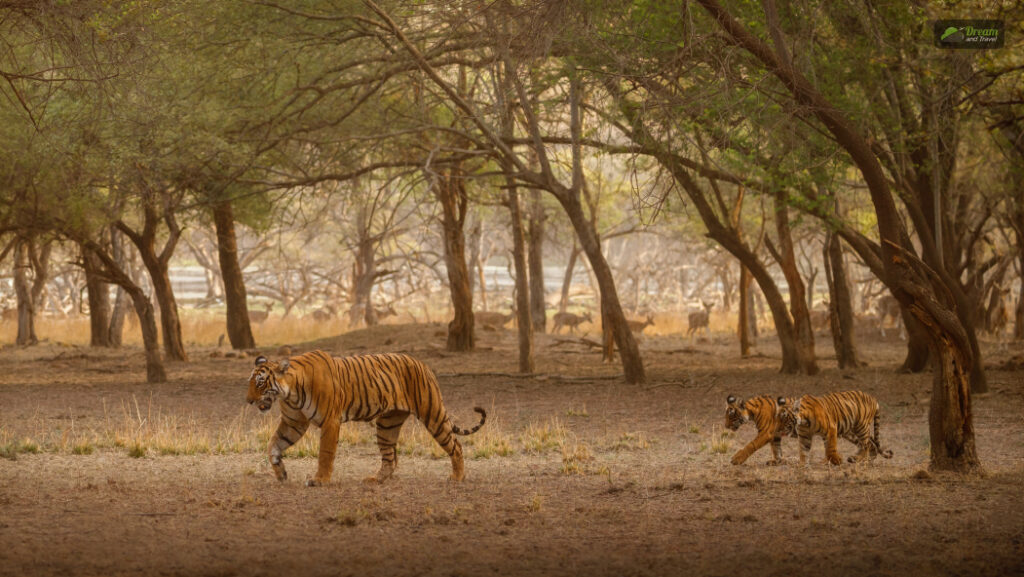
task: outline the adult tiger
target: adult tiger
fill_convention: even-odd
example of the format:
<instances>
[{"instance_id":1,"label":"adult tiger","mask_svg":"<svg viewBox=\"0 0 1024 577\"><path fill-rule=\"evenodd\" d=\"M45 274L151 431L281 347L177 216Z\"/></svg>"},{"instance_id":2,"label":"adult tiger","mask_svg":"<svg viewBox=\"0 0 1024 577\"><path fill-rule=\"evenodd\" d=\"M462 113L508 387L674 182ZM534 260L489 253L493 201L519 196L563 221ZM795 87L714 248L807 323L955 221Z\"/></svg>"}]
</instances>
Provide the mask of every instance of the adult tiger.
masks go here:
<instances>
[{"instance_id":1,"label":"adult tiger","mask_svg":"<svg viewBox=\"0 0 1024 577\"><path fill-rule=\"evenodd\" d=\"M788 427L780 417L780 408L793 400L780 397L776 400L767 395L760 396L744 400L729 394L727 404L725 427L736 432L746 422L753 421L757 429L757 436L733 456L731 461L733 465L742 464L754 453L770 441L774 458L766 463L769 465L777 465L783 461L781 450L781 437L794 433L795 428L791 422Z\"/></svg>"},{"instance_id":2,"label":"adult tiger","mask_svg":"<svg viewBox=\"0 0 1024 577\"><path fill-rule=\"evenodd\" d=\"M279 362L269 361L265 356L258 357L249 380L247 399L250 404L256 403L261 412L269 411L275 400L280 399L281 421L268 446L269 459L278 480L286 480L287 474L281 459L283 452L301 439L310 423L321 428L317 473L306 485L313 486L329 482L332 473L341 421L376 421L378 444L382 459L380 471L368 480L383 481L391 476L397 465L396 445L401 426L411 413L417 417L451 458L453 480L459 481L464 478L463 450L455 435L467 435L479 430L487 418L483 408L474 408L481 416L480 424L464 431L453 424L444 407L436 377L431 370L418 360L403 354L373 354L339 358L320 351L313 351Z\"/></svg>"},{"instance_id":3,"label":"adult tiger","mask_svg":"<svg viewBox=\"0 0 1024 577\"><path fill-rule=\"evenodd\" d=\"M804 465L815 435L823 437L825 441L826 461L837 466L842 461L837 449L837 441L840 436L857 445L860 449L857 455L847 458L850 463L860 462L868 458L873 459L879 454L886 458L892 458L893 451L881 448L879 432L880 426L879 406L877 400L869 394L859 391L834 392L817 398L808 394L782 408L783 418L796 422L796 433L800 440L800 464Z\"/></svg>"}]
</instances>

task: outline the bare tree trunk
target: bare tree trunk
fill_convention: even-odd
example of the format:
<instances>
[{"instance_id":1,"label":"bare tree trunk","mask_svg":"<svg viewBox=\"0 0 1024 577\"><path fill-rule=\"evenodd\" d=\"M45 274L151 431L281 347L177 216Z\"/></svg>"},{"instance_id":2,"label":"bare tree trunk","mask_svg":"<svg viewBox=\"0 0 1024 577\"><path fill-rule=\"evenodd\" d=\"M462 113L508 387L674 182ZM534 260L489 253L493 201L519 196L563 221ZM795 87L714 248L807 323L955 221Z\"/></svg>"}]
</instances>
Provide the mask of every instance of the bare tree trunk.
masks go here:
<instances>
[{"instance_id":1,"label":"bare tree trunk","mask_svg":"<svg viewBox=\"0 0 1024 577\"><path fill-rule=\"evenodd\" d=\"M901 373L919 373L928 368L931 354L930 336L918 319L908 311L902 302L900 306L901 315L907 335L907 354L903 363L897 371Z\"/></svg>"},{"instance_id":2,"label":"bare tree trunk","mask_svg":"<svg viewBox=\"0 0 1024 577\"><path fill-rule=\"evenodd\" d=\"M543 246L546 216L540 198L540 190L532 190L528 223L528 254L529 276L529 301L533 331L539 333L546 333L546 293L544 281L543 258Z\"/></svg>"},{"instance_id":3,"label":"bare tree trunk","mask_svg":"<svg viewBox=\"0 0 1024 577\"><path fill-rule=\"evenodd\" d=\"M531 319L532 315L525 240L518 190L512 178L507 176L508 196L508 204L511 215L513 238L513 257L515 269L516 301L516 310L519 347L519 372L529 374L535 371L533 351L533 323Z\"/></svg>"},{"instance_id":4,"label":"bare tree trunk","mask_svg":"<svg viewBox=\"0 0 1024 577\"><path fill-rule=\"evenodd\" d=\"M123 333L128 305L127 301L130 297L123 287L116 285L116 294L113 307L111 311L107 333L109 346L116 348L122 346L123 340ZM115 227L110 227L110 239L111 255L116 264L124 270L130 270L127 261L124 244L119 232Z\"/></svg>"},{"instance_id":5,"label":"bare tree trunk","mask_svg":"<svg viewBox=\"0 0 1024 577\"><path fill-rule=\"evenodd\" d=\"M221 275L224 285L224 293L226 309L226 324L229 341L233 349L240 350L256 348L255 342L250 323L247 306L247 297L243 274L239 262L233 208L230 200L225 200L214 205L212 209L217 238L218 252Z\"/></svg>"},{"instance_id":6,"label":"bare tree trunk","mask_svg":"<svg viewBox=\"0 0 1024 577\"><path fill-rule=\"evenodd\" d=\"M445 259L454 314L449 324L446 347L450 351L469 351L475 349L474 319L471 290L465 256L465 239L463 229L467 212L468 198L465 191L461 169L451 168L437 176L434 186L435 192L442 207Z\"/></svg>"},{"instance_id":7,"label":"bare tree trunk","mask_svg":"<svg viewBox=\"0 0 1024 577\"><path fill-rule=\"evenodd\" d=\"M102 274L107 277L108 281L120 285L131 296L140 325L145 351L147 375L147 383L159 383L166 382L167 378L160 352L159 340L154 308L142 288L132 280L128 272L124 269L94 241L84 241L83 245L97 257L102 266Z\"/></svg>"},{"instance_id":8,"label":"bare tree trunk","mask_svg":"<svg viewBox=\"0 0 1024 577\"><path fill-rule=\"evenodd\" d=\"M110 311L109 286L98 274L98 270L101 266L93 253L83 248L82 255L88 295L90 322L90 347L111 347L110 330Z\"/></svg>"},{"instance_id":9,"label":"bare tree trunk","mask_svg":"<svg viewBox=\"0 0 1024 577\"><path fill-rule=\"evenodd\" d=\"M778 250L772 250L781 267L789 289L790 308L796 335L796 345L802 372L812 376L819 372L816 362L813 330L807 305L805 286L798 270L789 222L786 192L777 190L774 197L776 226L779 244ZM767 245L771 250L772 245L769 241Z\"/></svg>"},{"instance_id":10,"label":"bare tree trunk","mask_svg":"<svg viewBox=\"0 0 1024 577\"><path fill-rule=\"evenodd\" d=\"M181 233L171 208L164 206L162 219L168 228L168 237L161 251L157 254L156 245L157 226L161 218L155 205L156 199L146 198L143 208L144 223L142 233L134 231L122 221L117 222L118 229L131 239L138 249L143 262L149 274L155 296L160 309L161 326L165 353L169 359L177 361L188 361L182 336L181 325L175 298L169 277L169 262Z\"/></svg>"},{"instance_id":11,"label":"bare tree trunk","mask_svg":"<svg viewBox=\"0 0 1024 577\"><path fill-rule=\"evenodd\" d=\"M740 266L739 295L738 332L742 357L748 357L751 353L752 340L751 337L751 326L750 322L752 314L751 307L752 301L750 293L751 277L749 270L741 264Z\"/></svg>"},{"instance_id":12,"label":"bare tree trunk","mask_svg":"<svg viewBox=\"0 0 1024 577\"><path fill-rule=\"evenodd\" d=\"M16 340L16 344L21 346L34 345L38 343L34 325L35 315L35 307L32 298L30 282L27 275L31 269L30 257L31 247L30 239L20 238L16 240L15 251L14 287L16 292L18 316L18 328Z\"/></svg>"},{"instance_id":13,"label":"bare tree trunk","mask_svg":"<svg viewBox=\"0 0 1024 577\"><path fill-rule=\"evenodd\" d=\"M826 279L829 292L829 303L830 325L839 368L856 368L864 365L859 359L855 339L851 296L839 236L829 232L826 237L823 253Z\"/></svg>"}]
</instances>

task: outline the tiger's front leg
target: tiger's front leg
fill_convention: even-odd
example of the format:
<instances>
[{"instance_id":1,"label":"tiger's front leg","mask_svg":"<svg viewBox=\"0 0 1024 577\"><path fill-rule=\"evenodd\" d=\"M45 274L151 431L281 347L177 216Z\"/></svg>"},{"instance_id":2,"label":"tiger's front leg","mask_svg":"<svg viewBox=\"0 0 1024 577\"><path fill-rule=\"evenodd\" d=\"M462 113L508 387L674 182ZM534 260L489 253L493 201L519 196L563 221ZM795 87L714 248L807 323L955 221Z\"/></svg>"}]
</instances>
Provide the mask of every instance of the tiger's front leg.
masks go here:
<instances>
[{"instance_id":1,"label":"tiger's front leg","mask_svg":"<svg viewBox=\"0 0 1024 577\"><path fill-rule=\"evenodd\" d=\"M801 467L806 466L806 462L807 456L810 452L812 447L813 435L810 431L800 431L798 435L800 446L800 452L799 463Z\"/></svg>"},{"instance_id":2,"label":"tiger's front leg","mask_svg":"<svg viewBox=\"0 0 1024 577\"><path fill-rule=\"evenodd\" d=\"M282 418L276 431L269 441L268 448L269 460L275 475L278 481L283 481L287 479L287 473L283 463L282 457L285 450L299 441L304 434L308 427L308 421L295 419L282 412Z\"/></svg>"},{"instance_id":3,"label":"tiger's front leg","mask_svg":"<svg viewBox=\"0 0 1024 577\"><path fill-rule=\"evenodd\" d=\"M771 444L773 459L765 464L773 466L783 464L783 459L781 449L781 437L777 436L773 436Z\"/></svg>"},{"instance_id":4,"label":"tiger's front leg","mask_svg":"<svg viewBox=\"0 0 1024 577\"><path fill-rule=\"evenodd\" d=\"M340 429L340 420L336 419L328 419L324 424L321 429L320 445L318 459L318 469L313 479L307 481L307 486L319 486L329 482L332 474Z\"/></svg>"},{"instance_id":5,"label":"tiger's front leg","mask_svg":"<svg viewBox=\"0 0 1024 577\"><path fill-rule=\"evenodd\" d=\"M739 465L743 463L755 452L768 443L771 439L771 435L759 435L739 451L732 457L731 462L734 465Z\"/></svg>"}]
</instances>

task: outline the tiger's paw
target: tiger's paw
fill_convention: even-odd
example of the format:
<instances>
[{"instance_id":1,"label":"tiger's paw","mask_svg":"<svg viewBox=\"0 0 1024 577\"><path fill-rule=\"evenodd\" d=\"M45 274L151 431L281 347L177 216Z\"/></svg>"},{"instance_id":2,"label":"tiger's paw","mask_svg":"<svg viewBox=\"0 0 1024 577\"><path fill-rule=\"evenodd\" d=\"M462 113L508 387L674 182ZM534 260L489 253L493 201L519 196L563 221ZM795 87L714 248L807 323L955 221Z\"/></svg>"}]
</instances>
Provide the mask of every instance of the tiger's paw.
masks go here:
<instances>
[{"instance_id":1,"label":"tiger's paw","mask_svg":"<svg viewBox=\"0 0 1024 577\"><path fill-rule=\"evenodd\" d=\"M363 483L368 484L378 484L382 483L384 479L381 479L375 475L373 476L366 477L363 479Z\"/></svg>"},{"instance_id":2,"label":"tiger's paw","mask_svg":"<svg viewBox=\"0 0 1024 577\"><path fill-rule=\"evenodd\" d=\"M315 479L310 479L306 481L306 486L309 487L315 487L322 486L326 483L324 481L320 480L313 478Z\"/></svg>"},{"instance_id":3,"label":"tiger's paw","mask_svg":"<svg viewBox=\"0 0 1024 577\"><path fill-rule=\"evenodd\" d=\"M731 459L731 464L734 465L739 465L743 464L746 459L741 457L738 454Z\"/></svg>"},{"instance_id":4,"label":"tiger's paw","mask_svg":"<svg viewBox=\"0 0 1024 577\"><path fill-rule=\"evenodd\" d=\"M767 467L768 466L778 466L784 464L784 460L782 459L772 459L766 462Z\"/></svg>"}]
</instances>

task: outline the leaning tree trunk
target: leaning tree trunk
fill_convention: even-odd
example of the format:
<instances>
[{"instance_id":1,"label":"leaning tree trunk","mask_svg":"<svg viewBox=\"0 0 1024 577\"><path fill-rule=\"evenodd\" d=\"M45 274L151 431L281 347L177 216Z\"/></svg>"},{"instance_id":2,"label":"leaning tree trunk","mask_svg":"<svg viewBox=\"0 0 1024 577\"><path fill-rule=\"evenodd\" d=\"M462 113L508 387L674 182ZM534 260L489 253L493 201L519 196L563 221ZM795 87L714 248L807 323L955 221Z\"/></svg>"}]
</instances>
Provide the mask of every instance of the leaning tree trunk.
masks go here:
<instances>
[{"instance_id":1,"label":"leaning tree trunk","mask_svg":"<svg viewBox=\"0 0 1024 577\"><path fill-rule=\"evenodd\" d=\"M34 325L35 307L32 299L31 288L28 276L31 265L29 253L31 249L30 242L25 239L17 239L15 247L15 257L14 286L17 300L18 326L16 341L16 345L34 345L38 343Z\"/></svg>"},{"instance_id":2,"label":"leaning tree trunk","mask_svg":"<svg viewBox=\"0 0 1024 577\"><path fill-rule=\"evenodd\" d=\"M161 356L155 313L152 303L139 285L134 282L124 268L108 254L94 241L86 241L82 244L96 256L103 267L103 273L109 280L125 289L132 299L135 310L139 320L145 352L147 376L147 383L161 383L167 380L166 374Z\"/></svg>"},{"instance_id":3,"label":"leaning tree trunk","mask_svg":"<svg viewBox=\"0 0 1024 577\"><path fill-rule=\"evenodd\" d=\"M239 263L235 225L231 201L225 200L214 205L212 210L217 237L219 264L224 287L227 332L232 348L237 350L252 349L256 346L249 319L247 307L247 297L243 274Z\"/></svg>"},{"instance_id":4,"label":"leaning tree trunk","mask_svg":"<svg viewBox=\"0 0 1024 577\"><path fill-rule=\"evenodd\" d=\"M599 287L602 317L602 321L612 332L619 351L626 380L630 383L642 383L646 381L645 371L636 340L629 329L618 296L611 270L602 252L598 235L591 222L585 217L579 197L568 191L562 191L557 197L567 214L590 264Z\"/></svg>"},{"instance_id":5,"label":"leaning tree trunk","mask_svg":"<svg viewBox=\"0 0 1024 577\"><path fill-rule=\"evenodd\" d=\"M90 324L90 347L111 347L110 328L110 319L111 311L109 295L109 286L98 274L100 266L98 259L91 251L83 249L82 255L88 295Z\"/></svg>"},{"instance_id":6,"label":"leaning tree trunk","mask_svg":"<svg viewBox=\"0 0 1024 577\"><path fill-rule=\"evenodd\" d=\"M513 238L513 256L515 271L517 328L519 345L519 372L526 374L533 373L535 369L533 350L533 328L529 282L525 240L518 191L513 179L510 177L506 179L508 187L508 204L511 215Z\"/></svg>"},{"instance_id":7,"label":"leaning tree trunk","mask_svg":"<svg viewBox=\"0 0 1024 577\"><path fill-rule=\"evenodd\" d=\"M165 352L170 359L181 361L187 361L187 355L183 345L181 324L167 266L154 263L159 266L147 267L149 271L155 297L161 312L161 326Z\"/></svg>"},{"instance_id":8,"label":"leaning tree trunk","mask_svg":"<svg viewBox=\"0 0 1024 577\"><path fill-rule=\"evenodd\" d=\"M539 333L546 333L546 328L545 291L543 263L543 245L546 217L541 203L539 190L534 190L531 194L530 210L528 222L528 231L529 301L533 331Z\"/></svg>"},{"instance_id":9,"label":"leaning tree trunk","mask_svg":"<svg viewBox=\"0 0 1024 577\"><path fill-rule=\"evenodd\" d=\"M460 170L453 168L438 175L434 188L442 208L443 218L444 254L454 315L449 323L446 347L448 351L472 351L475 347L473 301L465 255L465 239L463 229L467 211L468 200Z\"/></svg>"},{"instance_id":10,"label":"leaning tree trunk","mask_svg":"<svg viewBox=\"0 0 1024 577\"><path fill-rule=\"evenodd\" d=\"M776 226L779 244L778 250L773 252L781 267L789 288L790 309L796 334L796 344L801 365L801 371L808 375L816 375L819 371L816 361L813 330L807 305L805 285L798 270L789 222L786 194L781 190L776 192L774 197Z\"/></svg>"},{"instance_id":11,"label":"leaning tree trunk","mask_svg":"<svg viewBox=\"0 0 1024 577\"><path fill-rule=\"evenodd\" d=\"M829 306L830 324L837 361L839 368L855 368L865 365L859 360L855 342L854 321L850 288L846 273L841 244L839 236L829 231L826 238L823 257L829 293Z\"/></svg>"}]
</instances>

